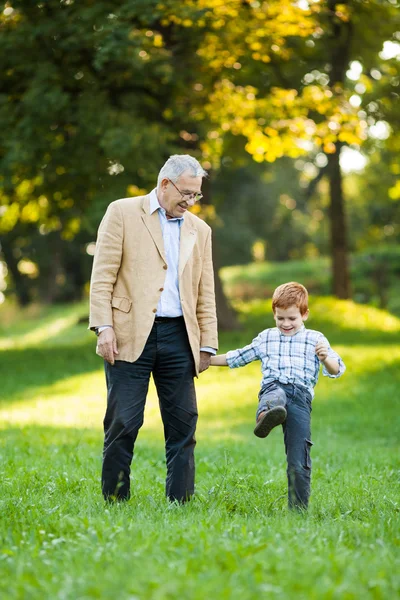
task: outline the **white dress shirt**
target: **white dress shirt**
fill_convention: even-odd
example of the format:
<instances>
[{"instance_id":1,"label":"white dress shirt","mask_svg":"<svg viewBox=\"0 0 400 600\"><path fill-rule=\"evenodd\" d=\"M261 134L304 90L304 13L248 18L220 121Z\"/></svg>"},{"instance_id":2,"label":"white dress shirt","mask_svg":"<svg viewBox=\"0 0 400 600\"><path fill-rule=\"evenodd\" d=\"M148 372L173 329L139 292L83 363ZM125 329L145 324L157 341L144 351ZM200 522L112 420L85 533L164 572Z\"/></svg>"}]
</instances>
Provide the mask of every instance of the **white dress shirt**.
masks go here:
<instances>
[{"instance_id":1,"label":"white dress shirt","mask_svg":"<svg viewBox=\"0 0 400 600\"><path fill-rule=\"evenodd\" d=\"M162 293L157 308L156 316L167 317L178 317L183 315L180 298L179 287L179 278L178 274L179 262L180 228L183 223L183 217L177 218L167 218L165 209L160 206L155 189L150 194L150 215L158 210L158 214L162 231L165 252L168 267Z\"/></svg>"}]
</instances>

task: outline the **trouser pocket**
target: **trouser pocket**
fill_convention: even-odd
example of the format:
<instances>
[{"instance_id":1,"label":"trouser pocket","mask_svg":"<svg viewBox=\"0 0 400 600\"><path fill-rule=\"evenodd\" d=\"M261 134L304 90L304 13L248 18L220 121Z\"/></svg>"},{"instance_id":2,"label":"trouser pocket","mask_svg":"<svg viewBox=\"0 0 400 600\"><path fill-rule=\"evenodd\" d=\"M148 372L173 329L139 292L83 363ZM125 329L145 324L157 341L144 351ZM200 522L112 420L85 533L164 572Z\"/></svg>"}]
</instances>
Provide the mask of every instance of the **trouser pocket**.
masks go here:
<instances>
[{"instance_id":1,"label":"trouser pocket","mask_svg":"<svg viewBox=\"0 0 400 600\"><path fill-rule=\"evenodd\" d=\"M305 439L305 454L304 467L308 469L311 469L312 465L311 454L311 447L313 446L313 442L311 440Z\"/></svg>"}]
</instances>

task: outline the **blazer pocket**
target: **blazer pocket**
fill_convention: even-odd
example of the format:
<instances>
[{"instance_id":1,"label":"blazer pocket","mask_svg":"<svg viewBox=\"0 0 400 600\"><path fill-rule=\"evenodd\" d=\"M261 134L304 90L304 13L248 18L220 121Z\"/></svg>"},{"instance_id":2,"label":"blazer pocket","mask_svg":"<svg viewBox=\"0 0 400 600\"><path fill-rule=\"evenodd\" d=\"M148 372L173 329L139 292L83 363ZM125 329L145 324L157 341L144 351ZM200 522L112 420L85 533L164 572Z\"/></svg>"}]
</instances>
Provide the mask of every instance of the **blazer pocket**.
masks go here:
<instances>
[{"instance_id":1,"label":"blazer pocket","mask_svg":"<svg viewBox=\"0 0 400 600\"><path fill-rule=\"evenodd\" d=\"M123 312L127 313L131 310L132 302L129 298L125 297L117 297L113 296L111 300L111 306Z\"/></svg>"}]
</instances>

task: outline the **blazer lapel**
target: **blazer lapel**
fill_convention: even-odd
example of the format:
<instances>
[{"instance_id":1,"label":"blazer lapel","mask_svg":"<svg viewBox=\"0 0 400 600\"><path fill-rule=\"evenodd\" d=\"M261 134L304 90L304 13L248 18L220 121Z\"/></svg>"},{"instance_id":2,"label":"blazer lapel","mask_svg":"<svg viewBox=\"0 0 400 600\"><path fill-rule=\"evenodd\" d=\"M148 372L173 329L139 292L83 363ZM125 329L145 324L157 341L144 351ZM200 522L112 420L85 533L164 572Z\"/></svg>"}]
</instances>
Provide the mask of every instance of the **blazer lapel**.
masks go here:
<instances>
[{"instance_id":1,"label":"blazer lapel","mask_svg":"<svg viewBox=\"0 0 400 600\"><path fill-rule=\"evenodd\" d=\"M185 266L192 253L197 237L197 232L196 228L192 226L189 222L188 216L186 216L181 227L180 236L180 243L179 266L179 278L182 274Z\"/></svg>"},{"instance_id":2,"label":"blazer lapel","mask_svg":"<svg viewBox=\"0 0 400 600\"><path fill-rule=\"evenodd\" d=\"M160 221L159 220L158 211L153 212L153 214L150 214L150 200L149 196L145 196L143 201L142 208L143 210L142 219L152 238L161 256L165 263L167 262L165 252Z\"/></svg>"}]
</instances>

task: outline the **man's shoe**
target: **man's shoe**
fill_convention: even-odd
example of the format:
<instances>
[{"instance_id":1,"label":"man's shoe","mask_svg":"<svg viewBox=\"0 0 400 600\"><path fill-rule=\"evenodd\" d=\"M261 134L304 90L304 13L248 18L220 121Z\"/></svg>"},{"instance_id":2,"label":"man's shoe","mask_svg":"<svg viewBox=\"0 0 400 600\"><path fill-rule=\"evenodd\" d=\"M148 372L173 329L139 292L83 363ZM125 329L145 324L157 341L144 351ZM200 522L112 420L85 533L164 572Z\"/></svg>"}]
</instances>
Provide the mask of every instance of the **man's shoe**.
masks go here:
<instances>
[{"instance_id":1,"label":"man's shoe","mask_svg":"<svg viewBox=\"0 0 400 600\"><path fill-rule=\"evenodd\" d=\"M262 418L258 421L254 430L254 434L258 437L263 438L267 437L273 428L280 424L284 422L287 416L286 409L282 406L276 406L266 412Z\"/></svg>"}]
</instances>

